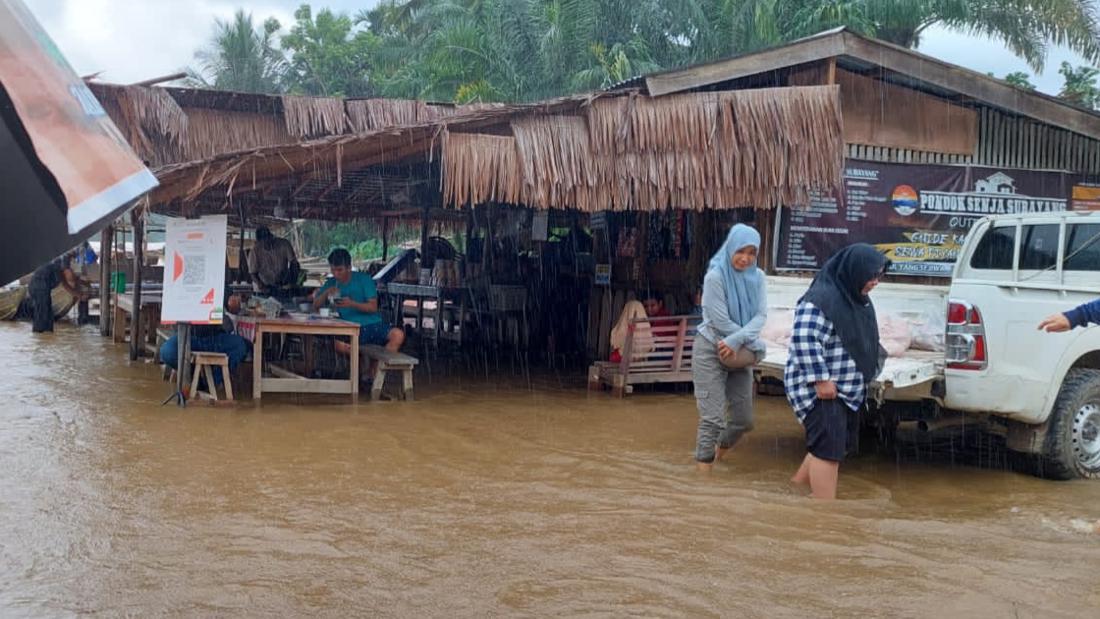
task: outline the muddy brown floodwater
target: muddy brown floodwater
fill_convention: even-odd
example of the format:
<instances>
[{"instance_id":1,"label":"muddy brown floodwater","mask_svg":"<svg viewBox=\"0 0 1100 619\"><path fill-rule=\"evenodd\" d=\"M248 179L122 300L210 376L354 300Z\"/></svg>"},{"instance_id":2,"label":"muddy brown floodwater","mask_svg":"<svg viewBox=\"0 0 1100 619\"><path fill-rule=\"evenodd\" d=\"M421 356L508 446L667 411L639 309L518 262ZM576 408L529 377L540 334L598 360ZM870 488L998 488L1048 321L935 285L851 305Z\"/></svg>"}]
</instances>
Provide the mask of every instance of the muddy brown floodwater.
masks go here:
<instances>
[{"instance_id":1,"label":"muddy brown floodwater","mask_svg":"<svg viewBox=\"0 0 1100 619\"><path fill-rule=\"evenodd\" d=\"M1100 536L1089 529L1100 519L1100 482L1053 483L1000 469L953 465L947 458L864 456L842 468L841 502L819 505L788 492L785 481L802 456L801 430L780 398L759 400L757 429L709 478L695 475L691 460L696 417L691 396L651 392L620 401L586 391L576 377L538 376L532 388L506 371L503 377L418 376L418 402L351 405L287 400L233 410L160 407L167 390L154 365L128 363L122 346L62 323L54 336L32 337L27 324L0 323L0 616L130 615L237 616L720 616L743 617L883 616L1100 617Z\"/></svg>"}]
</instances>

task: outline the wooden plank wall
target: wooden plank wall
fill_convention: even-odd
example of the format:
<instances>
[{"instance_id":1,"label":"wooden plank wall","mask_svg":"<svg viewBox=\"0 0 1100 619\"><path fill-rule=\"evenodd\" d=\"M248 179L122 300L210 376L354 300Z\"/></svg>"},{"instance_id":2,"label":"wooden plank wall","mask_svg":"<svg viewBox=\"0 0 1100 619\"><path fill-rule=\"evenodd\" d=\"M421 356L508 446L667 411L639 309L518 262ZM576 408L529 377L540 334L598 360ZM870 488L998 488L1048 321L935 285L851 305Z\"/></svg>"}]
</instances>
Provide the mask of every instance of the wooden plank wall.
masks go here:
<instances>
[{"instance_id":1,"label":"wooden plank wall","mask_svg":"<svg viewBox=\"0 0 1100 619\"><path fill-rule=\"evenodd\" d=\"M945 99L848 71L838 70L835 77L840 86L844 119L844 137L846 142L872 145L891 148L909 148L920 151L965 155L973 153L978 142L978 113L975 109L954 103Z\"/></svg>"},{"instance_id":2,"label":"wooden plank wall","mask_svg":"<svg viewBox=\"0 0 1100 619\"><path fill-rule=\"evenodd\" d=\"M1100 175L1100 142L1080 135L1026 118L1012 116L989 108L979 108L979 139L976 153L972 156L925 152L906 149L876 147L853 144L848 144L848 157L883 162L939 164L969 164L998 167L1044 170L1061 170Z\"/></svg>"}]
</instances>

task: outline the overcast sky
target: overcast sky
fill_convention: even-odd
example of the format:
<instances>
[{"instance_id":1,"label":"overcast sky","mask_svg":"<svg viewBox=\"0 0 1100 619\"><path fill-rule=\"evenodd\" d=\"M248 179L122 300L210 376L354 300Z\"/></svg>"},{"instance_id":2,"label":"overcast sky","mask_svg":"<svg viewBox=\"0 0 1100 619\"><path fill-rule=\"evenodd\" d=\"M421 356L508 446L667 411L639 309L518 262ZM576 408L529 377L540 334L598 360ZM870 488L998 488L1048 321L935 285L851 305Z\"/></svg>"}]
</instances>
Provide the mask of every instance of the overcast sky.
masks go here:
<instances>
[{"instance_id":1,"label":"overcast sky","mask_svg":"<svg viewBox=\"0 0 1100 619\"><path fill-rule=\"evenodd\" d=\"M238 6L252 12L257 24L269 16L276 16L286 26L293 22L292 15L300 0L83 0L24 0L80 75L102 72L102 80L127 83L175 72L193 63L194 53L210 38L215 18L230 19ZM932 30L927 33L920 49L924 53L983 72L994 72L998 77L1013 71L1031 71L1027 66L995 42L970 37L943 30ZM1032 79L1041 90L1054 94L1060 89L1062 82L1057 70L1063 60L1082 65L1084 61L1066 49L1054 49L1048 59L1045 73ZM315 8L324 6L351 14L377 4L377 0L328 0L312 3Z\"/></svg>"}]
</instances>

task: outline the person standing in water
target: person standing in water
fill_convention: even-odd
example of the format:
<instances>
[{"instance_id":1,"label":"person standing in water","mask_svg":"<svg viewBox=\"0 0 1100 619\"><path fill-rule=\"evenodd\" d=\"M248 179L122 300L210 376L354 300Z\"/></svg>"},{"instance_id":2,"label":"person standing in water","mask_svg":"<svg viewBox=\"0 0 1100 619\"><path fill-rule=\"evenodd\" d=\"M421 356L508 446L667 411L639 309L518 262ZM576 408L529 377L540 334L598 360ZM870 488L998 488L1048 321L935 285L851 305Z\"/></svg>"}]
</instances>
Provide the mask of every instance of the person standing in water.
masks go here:
<instances>
[{"instance_id":1,"label":"person standing in water","mask_svg":"<svg viewBox=\"0 0 1100 619\"><path fill-rule=\"evenodd\" d=\"M751 365L762 360L766 353L766 346L759 337L766 320L766 283L764 274L756 265L761 238L756 229L738 223L730 231L724 244L712 258L704 279L702 298L702 320L694 339L692 367L693 382L699 417L695 458L699 471L709 471L742 436L753 428L753 378Z\"/></svg>"},{"instance_id":2,"label":"person standing in water","mask_svg":"<svg viewBox=\"0 0 1100 619\"><path fill-rule=\"evenodd\" d=\"M79 281L73 272L69 263L64 259L60 258L42 265L34 271L28 286L28 290L33 319L32 328L33 333L53 332L55 318L51 295L54 288L60 285L71 295L79 300L86 298L80 290Z\"/></svg>"},{"instance_id":3,"label":"person standing in water","mask_svg":"<svg viewBox=\"0 0 1100 619\"><path fill-rule=\"evenodd\" d=\"M888 259L871 245L855 244L842 249L827 261L796 308L784 380L788 400L805 431L808 454L791 480L795 485L810 487L812 498L835 500L840 464L858 439L859 425L858 412L865 403L867 386L880 373L885 354L880 345L875 309L868 295L878 284L889 264Z\"/></svg>"}]
</instances>

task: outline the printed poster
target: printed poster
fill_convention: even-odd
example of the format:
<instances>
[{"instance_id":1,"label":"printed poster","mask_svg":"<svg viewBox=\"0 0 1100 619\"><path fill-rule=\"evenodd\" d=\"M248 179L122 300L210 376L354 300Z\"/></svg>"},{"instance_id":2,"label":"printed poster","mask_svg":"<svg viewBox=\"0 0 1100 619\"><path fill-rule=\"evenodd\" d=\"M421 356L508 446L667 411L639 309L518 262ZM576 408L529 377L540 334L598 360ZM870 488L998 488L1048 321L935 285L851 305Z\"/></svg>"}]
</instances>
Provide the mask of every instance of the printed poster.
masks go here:
<instances>
[{"instance_id":1,"label":"printed poster","mask_svg":"<svg viewBox=\"0 0 1100 619\"><path fill-rule=\"evenodd\" d=\"M193 219L171 218L166 219L165 260L163 294L162 323L184 322L195 324L220 324L223 318L227 233L227 216L219 215Z\"/></svg>"},{"instance_id":2,"label":"printed poster","mask_svg":"<svg viewBox=\"0 0 1100 619\"><path fill-rule=\"evenodd\" d=\"M876 246L892 260L891 273L904 275L950 277L960 250L973 224L986 215L1064 211L1068 208L1076 177L1069 173L962 166L899 164L849 160L846 165L842 196L815 194L808 209L782 209L779 219L779 252L777 267L782 270L818 270L835 250L855 242L865 242Z\"/></svg>"},{"instance_id":3,"label":"printed poster","mask_svg":"<svg viewBox=\"0 0 1100 619\"><path fill-rule=\"evenodd\" d=\"M33 145L34 155L51 174L65 200L68 233L74 234L91 228L113 214L121 206L157 186L157 180L136 155L88 88L70 66L57 47L20 0L0 0L0 81ZM43 205L29 205L25 208L48 208Z\"/></svg>"}]
</instances>

